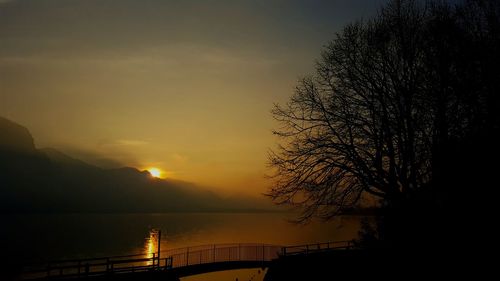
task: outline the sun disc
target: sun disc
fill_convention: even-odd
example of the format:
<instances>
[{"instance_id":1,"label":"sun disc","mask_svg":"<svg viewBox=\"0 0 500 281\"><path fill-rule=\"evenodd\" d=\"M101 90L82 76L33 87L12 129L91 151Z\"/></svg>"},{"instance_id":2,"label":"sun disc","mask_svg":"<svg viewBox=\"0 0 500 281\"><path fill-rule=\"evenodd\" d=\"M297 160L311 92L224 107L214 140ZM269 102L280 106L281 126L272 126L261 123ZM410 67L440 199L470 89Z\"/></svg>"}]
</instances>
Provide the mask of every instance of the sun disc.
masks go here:
<instances>
[{"instance_id":1,"label":"sun disc","mask_svg":"<svg viewBox=\"0 0 500 281\"><path fill-rule=\"evenodd\" d=\"M148 171L152 176L156 178L160 178L162 173L161 170L160 170L157 168L152 168L148 169Z\"/></svg>"}]
</instances>

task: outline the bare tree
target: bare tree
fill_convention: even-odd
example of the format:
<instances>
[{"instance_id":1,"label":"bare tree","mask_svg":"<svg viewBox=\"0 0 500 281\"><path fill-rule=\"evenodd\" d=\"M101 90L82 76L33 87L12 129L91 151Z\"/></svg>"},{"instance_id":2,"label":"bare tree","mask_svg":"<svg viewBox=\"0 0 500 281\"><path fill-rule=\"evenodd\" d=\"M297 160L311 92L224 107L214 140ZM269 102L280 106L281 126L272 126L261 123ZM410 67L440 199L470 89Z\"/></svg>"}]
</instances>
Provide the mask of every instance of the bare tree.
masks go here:
<instances>
[{"instance_id":1,"label":"bare tree","mask_svg":"<svg viewBox=\"0 0 500 281\"><path fill-rule=\"evenodd\" d=\"M494 1L469 1L467 5L483 12L470 15L464 7L455 9L444 3L429 3L422 5L412 1L394 0L384 7L376 17L368 21L359 21L346 26L324 50L316 66L316 73L300 80L294 93L287 105L276 105L271 114L282 126L273 132L282 139L280 146L270 153L270 164L274 171L275 184L268 193L277 204L290 204L302 208L301 221L316 216L327 219L358 204L365 195L383 199L386 204L393 204L406 199L423 187L428 186L446 164L442 159L447 155L441 152L471 131L477 130L485 97L494 96L484 85L495 85L499 83L484 81L485 73L497 73L491 66L479 67L476 59L463 58L464 54L478 55L479 51L462 42L473 42L472 37L477 35L476 29L481 28L484 34L494 34L493 39L498 39L493 27L498 27L498 6L490 7ZM487 106L498 106L497 98ZM474 45L484 46L483 41Z\"/></svg>"},{"instance_id":2,"label":"bare tree","mask_svg":"<svg viewBox=\"0 0 500 281\"><path fill-rule=\"evenodd\" d=\"M426 15L424 11L411 3L402 4L397 1L384 8L377 18L367 22L358 22L347 26L326 48L316 66L316 74L301 80L287 106L276 105L271 114L284 126L274 132L287 142L270 155L270 163L276 170L276 184L269 194L279 203L298 203L304 210L302 220L314 215L329 218L346 208L357 204L364 193L383 198L399 198L429 180L429 142L430 129L425 122L428 112L419 106L421 73L421 23Z\"/></svg>"}]
</instances>

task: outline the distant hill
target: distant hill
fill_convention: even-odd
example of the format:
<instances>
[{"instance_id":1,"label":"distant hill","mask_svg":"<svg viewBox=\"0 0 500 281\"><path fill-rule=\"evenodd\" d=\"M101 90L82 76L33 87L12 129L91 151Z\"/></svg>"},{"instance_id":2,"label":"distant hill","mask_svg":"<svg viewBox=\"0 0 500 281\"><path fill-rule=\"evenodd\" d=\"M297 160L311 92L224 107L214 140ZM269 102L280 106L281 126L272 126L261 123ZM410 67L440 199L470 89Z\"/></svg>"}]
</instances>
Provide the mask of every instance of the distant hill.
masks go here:
<instances>
[{"instance_id":1,"label":"distant hill","mask_svg":"<svg viewBox=\"0 0 500 281\"><path fill-rule=\"evenodd\" d=\"M0 117L0 150L7 150L25 153L34 153L36 150L34 144L34 140L27 128L20 125L2 117Z\"/></svg>"},{"instance_id":2,"label":"distant hill","mask_svg":"<svg viewBox=\"0 0 500 281\"><path fill-rule=\"evenodd\" d=\"M245 211L256 209L255 202L251 200L237 199L224 199L214 193L198 188L192 184L179 181L158 179L154 178L146 171L140 171L134 168L126 167L115 169L104 169L74 158L52 148L36 149L33 137L27 129L0 116L0 213L11 212L19 213L26 212L196 212L219 211Z\"/></svg>"}]
</instances>

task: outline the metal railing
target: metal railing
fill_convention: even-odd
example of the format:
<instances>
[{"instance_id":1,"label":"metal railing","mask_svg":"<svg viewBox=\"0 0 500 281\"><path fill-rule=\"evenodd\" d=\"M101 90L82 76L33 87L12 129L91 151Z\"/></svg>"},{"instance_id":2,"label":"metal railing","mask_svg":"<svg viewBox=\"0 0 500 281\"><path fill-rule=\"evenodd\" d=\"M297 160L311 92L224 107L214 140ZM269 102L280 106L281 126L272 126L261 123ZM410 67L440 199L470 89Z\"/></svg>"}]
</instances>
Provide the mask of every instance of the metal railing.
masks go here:
<instances>
[{"instance_id":1,"label":"metal railing","mask_svg":"<svg viewBox=\"0 0 500 281\"><path fill-rule=\"evenodd\" d=\"M280 246L264 244L254 244L246 243L244 244L228 244L206 245L193 247L189 247L171 250L161 253L166 256L172 258L172 268L195 265L212 263L236 261L270 261L278 257L282 247Z\"/></svg>"},{"instance_id":2,"label":"metal railing","mask_svg":"<svg viewBox=\"0 0 500 281\"><path fill-rule=\"evenodd\" d=\"M47 277L51 277L58 278L62 277L66 278L77 277L97 276L118 273L122 273L148 271L171 268L173 259L169 258L160 259L155 253L151 258L144 254L135 254L131 255L113 256L105 257L67 260L53 261L43 264L39 264L25 265L22 273L20 279L31 279Z\"/></svg>"},{"instance_id":3,"label":"metal railing","mask_svg":"<svg viewBox=\"0 0 500 281\"><path fill-rule=\"evenodd\" d=\"M351 249L355 246L352 241L337 241L333 242L329 242L310 244L287 246L282 248L281 253L282 256L286 256L303 254L307 254L315 252L334 250L347 250Z\"/></svg>"},{"instance_id":4,"label":"metal railing","mask_svg":"<svg viewBox=\"0 0 500 281\"><path fill-rule=\"evenodd\" d=\"M188 247L162 251L160 257L154 252L150 258L147 254L139 254L93 258L53 261L40 265L30 265L24 266L20 279L31 279L47 277L62 277L66 278L77 277L98 276L119 273L128 273L146 271L167 270L189 266L228 262L268 262L283 256L297 255L330 250L348 250L354 247L351 241L340 241L336 242L329 242L282 247L275 245L250 243L238 244L219 244Z\"/></svg>"}]
</instances>

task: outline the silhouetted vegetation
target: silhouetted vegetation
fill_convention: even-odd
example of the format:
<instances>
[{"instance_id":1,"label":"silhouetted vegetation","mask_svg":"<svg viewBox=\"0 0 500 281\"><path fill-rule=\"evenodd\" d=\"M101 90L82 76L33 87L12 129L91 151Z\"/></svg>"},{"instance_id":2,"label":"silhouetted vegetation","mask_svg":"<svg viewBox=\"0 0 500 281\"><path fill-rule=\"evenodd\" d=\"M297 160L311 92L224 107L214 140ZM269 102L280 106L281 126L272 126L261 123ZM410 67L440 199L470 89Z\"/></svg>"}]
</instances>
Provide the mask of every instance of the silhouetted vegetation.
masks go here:
<instances>
[{"instance_id":1,"label":"silhouetted vegetation","mask_svg":"<svg viewBox=\"0 0 500 281\"><path fill-rule=\"evenodd\" d=\"M346 209L372 202L381 207L382 213L376 222L366 224L362 236L369 246L400 249L436 246L446 249L457 247L456 240L484 237L490 224L477 216L486 217L492 206L499 149L500 102L499 98L500 80L500 5L498 1L474 0L455 5L441 1L421 2L395 0L390 2L372 19L349 24L325 47L317 64L315 73L300 80L288 104L276 106L272 113L282 126L274 132L284 140L282 146L270 154L270 162L275 171L276 184L269 193L276 203L298 206L302 209L301 221L316 216L326 219L342 213ZM462 245L462 249L475 246Z\"/></svg>"}]
</instances>

